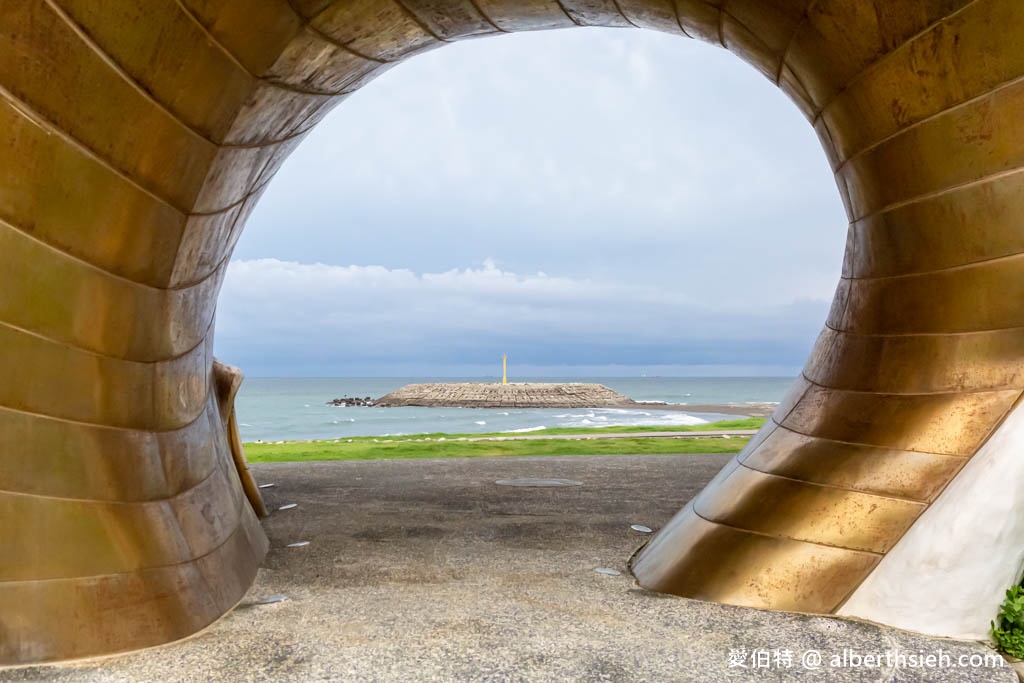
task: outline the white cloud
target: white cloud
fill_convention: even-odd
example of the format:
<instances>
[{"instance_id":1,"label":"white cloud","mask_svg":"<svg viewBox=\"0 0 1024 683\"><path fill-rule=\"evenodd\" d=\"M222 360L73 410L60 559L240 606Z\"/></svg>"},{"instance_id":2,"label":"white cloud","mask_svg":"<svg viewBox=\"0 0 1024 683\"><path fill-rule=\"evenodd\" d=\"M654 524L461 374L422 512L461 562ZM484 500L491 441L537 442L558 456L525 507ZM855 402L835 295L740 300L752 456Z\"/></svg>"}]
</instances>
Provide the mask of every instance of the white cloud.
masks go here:
<instances>
[{"instance_id":1,"label":"white cloud","mask_svg":"<svg viewBox=\"0 0 1024 683\"><path fill-rule=\"evenodd\" d=\"M269 188L238 248L240 258L272 257L435 270L461 266L495 253L518 271L542 269L585 276L612 267L625 279L652 270L672 272L676 257L695 239L704 248L713 234L722 251L706 250L706 276L722 271L724 249L756 241L737 278L770 279L788 296L810 296L824 279L830 288L837 276L846 224L831 175L811 128L771 83L722 49L649 31L594 30L527 33L459 43L414 58L391 70L349 98L298 149ZM814 252L812 259L771 270L770 263L784 261L792 243ZM607 242L617 240L614 263L609 257ZM738 285L727 295L740 297L747 285Z\"/></svg>"}]
</instances>

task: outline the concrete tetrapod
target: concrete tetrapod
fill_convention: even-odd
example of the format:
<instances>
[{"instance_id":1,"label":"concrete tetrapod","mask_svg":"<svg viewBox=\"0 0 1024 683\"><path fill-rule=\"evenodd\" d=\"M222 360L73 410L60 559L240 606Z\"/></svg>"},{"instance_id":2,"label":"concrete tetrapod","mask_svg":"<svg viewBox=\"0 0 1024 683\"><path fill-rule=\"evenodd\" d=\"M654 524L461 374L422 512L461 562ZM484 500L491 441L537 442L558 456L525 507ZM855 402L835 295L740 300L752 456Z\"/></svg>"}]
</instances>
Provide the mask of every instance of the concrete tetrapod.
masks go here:
<instances>
[{"instance_id":1,"label":"concrete tetrapod","mask_svg":"<svg viewBox=\"0 0 1024 683\"><path fill-rule=\"evenodd\" d=\"M230 254L252 208L284 159L331 108L377 74L408 57L462 38L515 31L594 25L646 28L709 41L731 51L776 83L810 120L831 162L850 221L843 275L824 329L798 383L752 444L637 557L633 568L642 585L679 595L768 608L847 614L942 635L978 635L1024 563L1021 436L1024 341L1024 131L1024 3L1011 0L151 0L143 13L129 0L31 0L0 3L0 255L4 280L0 311L0 664L21 664L109 653L161 643L195 632L232 607L248 587L267 546L231 455L230 406L217 405L211 349L216 298Z\"/></svg>"}]
</instances>

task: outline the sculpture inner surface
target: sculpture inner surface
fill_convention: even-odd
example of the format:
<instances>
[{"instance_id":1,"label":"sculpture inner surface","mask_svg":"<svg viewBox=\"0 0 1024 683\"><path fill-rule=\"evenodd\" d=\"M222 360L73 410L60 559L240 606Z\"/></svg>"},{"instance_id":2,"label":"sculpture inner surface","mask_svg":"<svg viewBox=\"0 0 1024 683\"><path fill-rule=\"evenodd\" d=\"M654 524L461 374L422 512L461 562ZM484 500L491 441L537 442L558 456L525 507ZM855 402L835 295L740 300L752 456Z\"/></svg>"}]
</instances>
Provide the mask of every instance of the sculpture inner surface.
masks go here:
<instances>
[{"instance_id":1,"label":"sculpture inner surface","mask_svg":"<svg viewBox=\"0 0 1024 683\"><path fill-rule=\"evenodd\" d=\"M1024 3L1010 0L171 0L49 0L0 3L0 447L0 665L40 662L122 651L166 642L202 629L235 604L250 584L267 545L232 458L229 412L217 403L211 349L216 298L230 253L251 210L283 160L330 109L375 76L412 55L464 38L528 30L594 25L653 29L722 45L775 82L809 119L829 157L850 221L844 267L831 312L803 374L764 431L635 560L640 583L660 591L750 606L827 613L838 611L868 578L886 569L885 559L1007 417L1021 397L1024 342L1024 132ZM1021 568L1016 556L992 558L1010 577ZM868 605L856 615L886 621Z\"/></svg>"}]
</instances>

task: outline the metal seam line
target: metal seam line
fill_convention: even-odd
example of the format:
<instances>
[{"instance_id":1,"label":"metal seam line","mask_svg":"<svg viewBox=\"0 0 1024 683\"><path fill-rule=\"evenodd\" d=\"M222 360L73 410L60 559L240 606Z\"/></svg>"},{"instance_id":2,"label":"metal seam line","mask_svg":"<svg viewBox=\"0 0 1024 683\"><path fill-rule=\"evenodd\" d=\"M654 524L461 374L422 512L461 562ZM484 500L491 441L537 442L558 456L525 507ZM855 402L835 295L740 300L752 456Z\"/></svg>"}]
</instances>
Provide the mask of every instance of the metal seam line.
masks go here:
<instances>
[{"instance_id":1,"label":"metal seam line","mask_svg":"<svg viewBox=\"0 0 1024 683\"><path fill-rule=\"evenodd\" d=\"M996 84L982 92L955 103L904 126L855 152L842 161L833 171L840 174L848 164L908 132L912 131L923 125L940 118L951 112L977 104L1002 91L1024 83L1024 74Z\"/></svg>"},{"instance_id":2,"label":"metal seam line","mask_svg":"<svg viewBox=\"0 0 1024 683\"><path fill-rule=\"evenodd\" d=\"M1010 414L1019 407L1024 399L1024 391L1014 404L991 428L972 455L965 459L971 459L988 441L992 436L1005 421ZM869 573L853 586L847 595L834 608L833 613L841 608L849 599L861 586L868 577ZM938 500L949 486L955 481L957 475L952 475L936 493L933 502ZM895 548L911 529L914 525L910 525L894 542L890 548L890 551ZM922 514L928 511L926 509Z\"/></svg>"},{"instance_id":3,"label":"metal seam line","mask_svg":"<svg viewBox=\"0 0 1024 683\"><path fill-rule=\"evenodd\" d=\"M5 227L18 236L42 247L60 259L70 261L87 270L132 287L156 293L168 293L185 291L204 284L215 275L223 261L219 261L213 271L203 278L187 286L171 287L162 287L152 285L132 279L105 269L87 260L53 245L0 217L0 226Z\"/></svg>"},{"instance_id":4,"label":"metal seam line","mask_svg":"<svg viewBox=\"0 0 1024 683\"><path fill-rule=\"evenodd\" d=\"M901 398L912 397L939 397L944 396L948 397L979 394L996 394L1021 390L1016 385L1000 389L965 389L953 391L913 392L896 392L869 390L849 389L821 384L811 379L802 371L800 376L810 384L816 387L846 394L869 395L881 397Z\"/></svg>"},{"instance_id":5,"label":"metal seam line","mask_svg":"<svg viewBox=\"0 0 1024 683\"><path fill-rule=\"evenodd\" d=\"M207 416L209 409L208 403L214 398L214 393L208 390L203 402L204 407L195 418L182 426L166 429L159 429L124 427L102 423L96 423L33 412L7 406L0 405L0 412L4 412L27 416L34 419L62 423L90 430L117 432L130 432L136 434L153 434L158 437L186 431L193 428L202 419Z\"/></svg>"},{"instance_id":6,"label":"metal seam line","mask_svg":"<svg viewBox=\"0 0 1024 683\"><path fill-rule=\"evenodd\" d=\"M574 24L579 27L583 27L584 25L580 23L577 19L572 16L563 4L562 0L555 0L555 3L559 8L564 15Z\"/></svg>"},{"instance_id":7,"label":"metal seam line","mask_svg":"<svg viewBox=\"0 0 1024 683\"><path fill-rule=\"evenodd\" d=\"M37 339L47 344L54 345L97 358L105 359L117 362L138 365L154 365L171 363L186 357L195 352L207 341L207 337L214 326L215 320L215 314L205 329L203 336L198 343L184 352L168 358L149 360L136 360L103 353L77 346L73 344L59 340L50 338L45 335L19 327L8 322L0 320L0 326Z\"/></svg>"},{"instance_id":8,"label":"metal seam line","mask_svg":"<svg viewBox=\"0 0 1024 683\"><path fill-rule=\"evenodd\" d=\"M255 80L273 85L285 90L292 90L300 93L311 94L318 94L318 91L307 91L299 87L287 83L257 75L251 71L215 36L209 30L190 9L183 4L182 0L174 0L178 7L192 22L198 26L210 42L214 45L242 70ZM292 7L291 0L287 0L289 7L304 26L308 28L308 22ZM380 61L366 57L362 57L368 61Z\"/></svg>"},{"instance_id":9,"label":"metal seam line","mask_svg":"<svg viewBox=\"0 0 1024 683\"><path fill-rule=\"evenodd\" d=\"M509 33L509 31L503 28L496 23L487 15L479 4L477 0L469 0L470 3L485 21L492 26L499 32L504 33Z\"/></svg>"},{"instance_id":10,"label":"metal seam line","mask_svg":"<svg viewBox=\"0 0 1024 683\"><path fill-rule=\"evenodd\" d=\"M678 3L673 0L671 4L676 21L676 25L677 24L683 36L690 39L694 39L694 36L687 31L683 25L681 15L680 17ZM617 1L616 4L617 7Z\"/></svg>"},{"instance_id":11,"label":"metal seam line","mask_svg":"<svg viewBox=\"0 0 1024 683\"><path fill-rule=\"evenodd\" d=\"M929 500L878 492L872 490L832 484L780 474L759 469L736 457L739 466L762 475L793 482L809 486L835 490L903 502L912 503L921 507L926 507L931 501Z\"/></svg>"},{"instance_id":12,"label":"metal seam line","mask_svg":"<svg viewBox=\"0 0 1024 683\"><path fill-rule=\"evenodd\" d=\"M875 210L857 217L852 222L860 222L894 210L940 197L963 189L998 181L1007 177L1016 175L1024 171L1024 165L1013 168L987 174L975 179L958 183L891 203Z\"/></svg>"},{"instance_id":13,"label":"metal seam line","mask_svg":"<svg viewBox=\"0 0 1024 683\"><path fill-rule=\"evenodd\" d=\"M800 436L817 440L846 446L850 446L897 453L911 453L938 457L943 458L950 458L964 461L969 460L971 456L967 456L945 453L939 453L928 451L916 451L856 442L847 441L805 433L783 424L774 419L774 417L767 418L774 424L774 428L784 430Z\"/></svg>"},{"instance_id":14,"label":"metal seam line","mask_svg":"<svg viewBox=\"0 0 1024 683\"><path fill-rule=\"evenodd\" d=\"M874 282L892 280L908 280L914 278L922 278L934 275L982 268L991 265L1014 260L1024 256L1024 251L989 257L973 261L929 270L882 275L855 276L857 275L841 276L841 279L853 282Z\"/></svg>"},{"instance_id":15,"label":"metal seam line","mask_svg":"<svg viewBox=\"0 0 1024 683\"><path fill-rule=\"evenodd\" d=\"M239 530L244 530L244 507L247 503L244 495L242 495L235 526L223 541L210 550L187 560L163 565L153 565L125 571L91 575L84 575L38 579L0 580L0 591L11 585L22 584L31 584L49 582L79 582L87 580L93 581L101 578L124 576L178 567L197 563L219 551L234 539Z\"/></svg>"},{"instance_id":16,"label":"metal seam line","mask_svg":"<svg viewBox=\"0 0 1024 683\"><path fill-rule=\"evenodd\" d=\"M436 40L440 42L448 43L452 42L451 40L440 36L434 31L414 12L401 0L393 0L394 4L398 7L400 11L407 15L418 27Z\"/></svg>"},{"instance_id":17,"label":"metal seam line","mask_svg":"<svg viewBox=\"0 0 1024 683\"><path fill-rule=\"evenodd\" d=\"M835 332L852 336L881 338L926 337L982 335L989 333L1024 331L1024 326L1014 326L962 331L941 331L927 332L923 331L903 332L869 332L843 329L832 326L826 321L823 327Z\"/></svg>"},{"instance_id":18,"label":"metal seam line","mask_svg":"<svg viewBox=\"0 0 1024 683\"><path fill-rule=\"evenodd\" d=\"M126 170L118 167L113 161L106 158L37 111L0 84L0 99L6 100L13 110L48 134L55 135L68 144L152 199L184 216L209 216L222 213L236 206L244 200L237 200L226 207L207 212L194 212L179 207L171 200L162 196L155 190L146 187ZM233 147L229 145L214 145L214 151L229 150L252 150L267 149L287 143L308 133L311 127L277 141L263 145Z\"/></svg>"},{"instance_id":19,"label":"metal seam line","mask_svg":"<svg viewBox=\"0 0 1024 683\"><path fill-rule=\"evenodd\" d=\"M17 491L0 488L0 499L4 496L10 496L49 500L65 503L101 507L105 506L120 507L134 507L140 509L171 502L192 493L197 488L206 484L219 472L223 472L224 468L220 458L214 458L212 467L202 478L187 488L175 493L154 499L131 501L71 497L31 492Z\"/></svg>"},{"instance_id":20,"label":"metal seam line","mask_svg":"<svg viewBox=\"0 0 1024 683\"><path fill-rule=\"evenodd\" d=\"M350 43L344 43L339 40L334 38L313 24L312 19L306 24L306 28L318 37L328 43L343 50L347 51L359 58L381 64L387 64L401 61L405 56L401 56L394 60L375 57L352 48Z\"/></svg>"},{"instance_id":21,"label":"metal seam line","mask_svg":"<svg viewBox=\"0 0 1024 683\"><path fill-rule=\"evenodd\" d=\"M178 207L172 202L146 187L133 178L128 172L119 168L86 145L22 101L0 83L0 99L6 100L14 110L18 112L23 118L32 123L50 135L55 135L102 166L158 202L184 215L189 212Z\"/></svg>"},{"instance_id":22,"label":"metal seam line","mask_svg":"<svg viewBox=\"0 0 1024 683\"><path fill-rule=\"evenodd\" d=\"M787 66L786 61L789 53L796 38L800 31L810 18L810 13L818 0L808 0L808 3L796 24L785 46L781 55L778 70L777 70L775 82L778 87L781 83L781 77L785 67Z\"/></svg>"},{"instance_id":23,"label":"metal seam line","mask_svg":"<svg viewBox=\"0 0 1024 683\"><path fill-rule=\"evenodd\" d=\"M230 255L221 257L208 273L198 279L172 286L163 287L153 285L118 274L50 243L7 220L0 217L0 224L61 256L79 263L91 269L115 279L144 288L167 292L186 291L204 283L217 272L230 257ZM182 237L187 230L190 218L206 218L216 216L237 209L266 188L271 179L268 179L253 188L243 197L224 208L214 212L181 214L182 222ZM227 233L232 233L237 223L237 215ZM307 130L301 134L307 134Z\"/></svg>"},{"instance_id":24,"label":"metal seam line","mask_svg":"<svg viewBox=\"0 0 1024 683\"><path fill-rule=\"evenodd\" d=\"M224 147L232 147L236 145L227 145L223 142L209 137L183 119L180 114L172 110L132 76L122 65L100 46L96 40L61 7L53 0L43 0L54 12L78 37L92 52L127 84L145 99L154 105L193 136L214 145ZM292 88L287 88L310 96L333 97L334 93L314 91L303 91ZM273 81L256 77L246 71L257 87L260 82L274 85Z\"/></svg>"},{"instance_id":25,"label":"metal seam line","mask_svg":"<svg viewBox=\"0 0 1024 683\"><path fill-rule=\"evenodd\" d=\"M618 12L625 22L636 28L642 28L634 22L631 18L627 16L622 7L619 0L612 0L612 2ZM677 18L677 22L679 21L678 10L676 14Z\"/></svg>"},{"instance_id":26,"label":"metal seam line","mask_svg":"<svg viewBox=\"0 0 1024 683\"><path fill-rule=\"evenodd\" d=\"M892 55L902 50L908 45L953 18L973 7L980 0L971 0L967 4L935 21L925 27L888 51L878 56L878 58L866 65L833 93L818 110L812 120L812 125L816 125L824 112L838 96L875 69Z\"/></svg>"},{"instance_id":27,"label":"metal seam line","mask_svg":"<svg viewBox=\"0 0 1024 683\"><path fill-rule=\"evenodd\" d=\"M698 517L702 520L710 524L720 526L744 533L771 539L788 541L794 543L811 545L830 548L850 553L855 553L864 555L868 555L874 558L880 558L884 557L885 553L845 547L831 544L814 541L793 538L788 536L767 533L748 529L724 522L709 519L696 510L695 506L690 506L690 510Z\"/></svg>"},{"instance_id":28,"label":"metal seam line","mask_svg":"<svg viewBox=\"0 0 1024 683\"><path fill-rule=\"evenodd\" d=\"M722 48L728 50L728 47L725 40L724 28L725 18L725 9L726 1L723 0L722 4L718 6L719 13L718 30L719 41Z\"/></svg>"}]
</instances>

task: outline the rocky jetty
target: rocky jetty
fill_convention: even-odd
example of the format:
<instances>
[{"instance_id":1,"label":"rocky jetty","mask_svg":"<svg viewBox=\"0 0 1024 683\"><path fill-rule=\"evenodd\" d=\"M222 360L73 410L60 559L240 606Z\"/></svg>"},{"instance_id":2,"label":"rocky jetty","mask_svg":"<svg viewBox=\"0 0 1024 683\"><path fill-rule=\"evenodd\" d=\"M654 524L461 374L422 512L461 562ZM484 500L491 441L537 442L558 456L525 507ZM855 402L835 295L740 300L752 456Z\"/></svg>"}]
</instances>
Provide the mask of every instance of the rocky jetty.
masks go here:
<instances>
[{"instance_id":1,"label":"rocky jetty","mask_svg":"<svg viewBox=\"0 0 1024 683\"><path fill-rule=\"evenodd\" d=\"M631 399L600 384L573 383L426 383L407 385L376 400L373 404L379 407L417 406L430 407L504 408L578 408L635 407L639 405Z\"/></svg>"},{"instance_id":2,"label":"rocky jetty","mask_svg":"<svg viewBox=\"0 0 1024 683\"><path fill-rule=\"evenodd\" d=\"M375 403L372 398L368 396L364 398L356 397L346 397L336 398L330 401L326 402L326 405L340 407L371 407L375 405Z\"/></svg>"}]
</instances>

